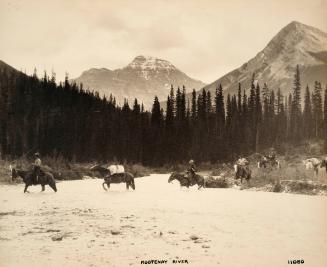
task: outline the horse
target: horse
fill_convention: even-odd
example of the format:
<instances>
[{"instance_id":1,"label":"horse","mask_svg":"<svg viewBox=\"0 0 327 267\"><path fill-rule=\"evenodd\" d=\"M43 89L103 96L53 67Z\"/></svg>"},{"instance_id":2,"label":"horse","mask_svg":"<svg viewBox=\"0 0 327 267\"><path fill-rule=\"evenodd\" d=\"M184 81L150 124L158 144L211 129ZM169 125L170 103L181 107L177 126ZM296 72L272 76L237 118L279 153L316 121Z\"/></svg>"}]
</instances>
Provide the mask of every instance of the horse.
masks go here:
<instances>
[{"instance_id":1,"label":"horse","mask_svg":"<svg viewBox=\"0 0 327 267\"><path fill-rule=\"evenodd\" d=\"M280 169L280 162L276 159L267 159L267 157L263 156L265 157L262 157L260 161L257 163L257 167L260 168L267 168L269 163L269 165L271 166L271 168L277 167L275 168Z\"/></svg>"},{"instance_id":2,"label":"horse","mask_svg":"<svg viewBox=\"0 0 327 267\"><path fill-rule=\"evenodd\" d=\"M319 167L322 163L322 161L317 158L308 158L310 159L306 159L302 161L305 166L306 170L308 170L313 169L315 174L317 175L315 176L318 176L319 168Z\"/></svg>"},{"instance_id":3,"label":"horse","mask_svg":"<svg viewBox=\"0 0 327 267\"><path fill-rule=\"evenodd\" d=\"M247 165L243 165L235 164L234 166L235 176L235 180L241 179L241 185L243 181L244 178L248 184L250 179L251 179L251 171Z\"/></svg>"},{"instance_id":4,"label":"horse","mask_svg":"<svg viewBox=\"0 0 327 267\"><path fill-rule=\"evenodd\" d=\"M181 173L180 173L175 172L171 174L168 180L168 183L172 182L174 180L178 180L180 184L181 187L184 186L188 188L196 184L198 185L198 189L202 188L201 187L205 188L205 181L204 177L196 173L191 181L190 180L188 177Z\"/></svg>"},{"instance_id":5,"label":"horse","mask_svg":"<svg viewBox=\"0 0 327 267\"><path fill-rule=\"evenodd\" d=\"M111 165L106 168L99 164L93 166L89 169L92 171L96 171L99 172L102 177L107 177L105 176L112 175L118 173L124 173L125 171L124 166L122 165Z\"/></svg>"},{"instance_id":6,"label":"horse","mask_svg":"<svg viewBox=\"0 0 327 267\"><path fill-rule=\"evenodd\" d=\"M40 184L42 187L42 192L45 191L45 185L49 185L56 193L57 191L56 184L55 180L53 176L50 172L44 172L38 177L38 181L36 184L34 179L33 178L34 174L33 171L16 170L16 169L10 166L12 177L12 181L14 181L18 176L22 178L24 183L25 183L24 193L28 193L27 188L31 185L35 185Z\"/></svg>"},{"instance_id":7,"label":"horse","mask_svg":"<svg viewBox=\"0 0 327 267\"><path fill-rule=\"evenodd\" d=\"M116 173L111 175L107 175L104 179L104 181L102 185L104 190L108 191L107 190L105 187L105 183L107 185L108 189L110 188L110 184L113 183L126 183L126 188L128 191L130 186L133 190L135 190L135 186L134 177L131 173L127 172L122 172L124 173Z\"/></svg>"},{"instance_id":8,"label":"horse","mask_svg":"<svg viewBox=\"0 0 327 267\"><path fill-rule=\"evenodd\" d=\"M94 165L96 166L92 166L90 169L91 171L95 171L99 172L99 174L103 177L107 177L105 176L110 175L110 171L106 168L100 165Z\"/></svg>"}]
</instances>

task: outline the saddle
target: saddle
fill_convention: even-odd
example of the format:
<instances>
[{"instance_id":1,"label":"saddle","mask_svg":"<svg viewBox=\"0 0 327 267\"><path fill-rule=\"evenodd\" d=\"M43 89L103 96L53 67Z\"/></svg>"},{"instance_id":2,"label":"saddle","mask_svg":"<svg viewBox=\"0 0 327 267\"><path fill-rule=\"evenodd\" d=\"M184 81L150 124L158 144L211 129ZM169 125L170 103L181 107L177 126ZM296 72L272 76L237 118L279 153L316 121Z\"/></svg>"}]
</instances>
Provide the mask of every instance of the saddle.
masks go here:
<instances>
[{"instance_id":1,"label":"saddle","mask_svg":"<svg viewBox=\"0 0 327 267\"><path fill-rule=\"evenodd\" d=\"M183 176L188 180L190 185L196 184L197 183L196 174L194 174L192 175L189 170L188 172L187 170L186 175Z\"/></svg>"}]
</instances>

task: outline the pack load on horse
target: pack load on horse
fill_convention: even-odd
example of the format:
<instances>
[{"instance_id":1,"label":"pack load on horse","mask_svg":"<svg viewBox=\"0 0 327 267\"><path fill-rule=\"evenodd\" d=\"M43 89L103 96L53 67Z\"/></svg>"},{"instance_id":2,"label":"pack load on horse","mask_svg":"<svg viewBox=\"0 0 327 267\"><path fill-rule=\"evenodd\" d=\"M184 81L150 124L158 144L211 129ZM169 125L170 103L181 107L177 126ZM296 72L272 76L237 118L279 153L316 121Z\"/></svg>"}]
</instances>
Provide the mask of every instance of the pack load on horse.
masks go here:
<instances>
[{"instance_id":1,"label":"pack load on horse","mask_svg":"<svg viewBox=\"0 0 327 267\"><path fill-rule=\"evenodd\" d=\"M116 174L117 173L124 173L125 171L124 166L122 165L111 165L107 168L109 171L110 175Z\"/></svg>"},{"instance_id":2,"label":"pack load on horse","mask_svg":"<svg viewBox=\"0 0 327 267\"><path fill-rule=\"evenodd\" d=\"M129 189L130 186L133 190L135 190L135 186L134 177L131 173L127 172L125 172L125 169L123 165L114 165L114 164L107 167L105 167L100 165L96 165L90 168L90 170L99 172L104 179L104 181L102 185L105 191L106 190L107 192L107 188L105 186L106 184L109 189L111 183L126 183L126 189Z\"/></svg>"},{"instance_id":3,"label":"pack load on horse","mask_svg":"<svg viewBox=\"0 0 327 267\"><path fill-rule=\"evenodd\" d=\"M121 173L125 172L125 169L123 165L113 165L113 164L108 166L99 164L97 164L93 166L89 169L92 171L98 172L102 177L104 177L108 175L116 174L117 173Z\"/></svg>"},{"instance_id":4,"label":"pack load on horse","mask_svg":"<svg viewBox=\"0 0 327 267\"><path fill-rule=\"evenodd\" d=\"M314 170L314 173L318 176L319 169L319 166L323 165L322 164L323 160L321 160L317 158L308 158L310 159L306 159L302 161L305 166L305 169L308 170Z\"/></svg>"},{"instance_id":5,"label":"pack load on horse","mask_svg":"<svg viewBox=\"0 0 327 267\"><path fill-rule=\"evenodd\" d=\"M247 179L245 180L249 183L250 178L251 180L251 171L249 165L249 161L245 158L244 157L237 160L235 165L234 166L235 176L235 180L241 179L241 185L243 180L243 179Z\"/></svg>"}]
</instances>

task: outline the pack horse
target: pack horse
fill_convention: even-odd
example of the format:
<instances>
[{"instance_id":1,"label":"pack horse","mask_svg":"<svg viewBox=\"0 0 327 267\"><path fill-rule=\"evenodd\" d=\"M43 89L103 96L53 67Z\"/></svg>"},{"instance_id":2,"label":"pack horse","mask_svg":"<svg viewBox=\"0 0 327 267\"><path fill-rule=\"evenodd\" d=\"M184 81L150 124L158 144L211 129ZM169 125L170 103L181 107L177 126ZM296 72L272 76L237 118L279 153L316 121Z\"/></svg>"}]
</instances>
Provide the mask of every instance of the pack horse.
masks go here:
<instances>
[{"instance_id":1,"label":"pack horse","mask_svg":"<svg viewBox=\"0 0 327 267\"><path fill-rule=\"evenodd\" d=\"M109 165L107 168L100 165L96 165L92 167L91 168L92 171L97 171L103 176L104 180L103 185L102 183L103 189L107 191L110 187L110 184L115 183L125 183L126 185L126 189L128 190L130 186L134 191L135 189L135 184L134 177L131 173L127 172L125 172L125 169L123 165Z\"/></svg>"}]
</instances>

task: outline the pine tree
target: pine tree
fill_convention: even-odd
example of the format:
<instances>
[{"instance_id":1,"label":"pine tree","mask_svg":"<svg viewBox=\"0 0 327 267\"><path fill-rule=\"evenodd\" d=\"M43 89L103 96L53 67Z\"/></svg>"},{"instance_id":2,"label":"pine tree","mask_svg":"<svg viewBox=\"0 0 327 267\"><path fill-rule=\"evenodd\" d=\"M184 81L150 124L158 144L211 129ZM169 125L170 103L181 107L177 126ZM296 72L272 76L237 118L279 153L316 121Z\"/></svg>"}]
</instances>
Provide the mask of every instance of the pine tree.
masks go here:
<instances>
[{"instance_id":1,"label":"pine tree","mask_svg":"<svg viewBox=\"0 0 327 267\"><path fill-rule=\"evenodd\" d=\"M195 121L195 120L197 116L197 110L196 97L196 93L195 89L193 89L192 94L192 98L191 113L192 120Z\"/></svg>"},{"instance_id":2,"label":"pine tree","mask_svg":"<svg viewBox=\"0 0 327 267\"><path fill-rule=\"evenodd\" d=\"M312 110L311 95L308 84L306 88L304 103L303 118L303 123L305 136L306 138L310 138L312 136L313 122Z\"/></svg>"},{"instance_id":3,"label":"pine tree","mask_svg":"<svg viewBox=\"0 0 327 267\"><path fill-rule=\"evenodd\" d=\"M225 114L224 99L222 86L220 83L219 88L218 86L216 90L215 101L215 106L216 124L216 131L219 137L222 137L224 126L225 128Z\"/></svg>"},{"instance_id":4,"label":"pine tree","mask_svg":"<svg viewBox=\"0 0 327 267\"><path fill-rule=\"evenodd\" d=\"M270 94L269 89L267 83L264 83L263 90L262 89L263 101L263 115L265 119L268 115L268 110L269 96Z\"/></svg>"},{"instance_id":5,"label":"pine tree","mask_svg":"<svg viewBox=\"0 0 327 267\"><path fill-rule=\"evenodd\" d=\"M175 100L175 98L173 85L171 85L170 94L170 99L172 111L174 118L175 116L175 103L176 105Z\"/></svg>"},{"instance_id":6,"label":"pine tree","mask_svg":"<svg viewBox=\"0 0 327 267\"><path fill-rule=\"evenodd\" d=\"M239 117L242 112L242 94L241 83L239 83L238 89L237 104L237 108L239 113Z\"/></svg>"},{"instance_id":7,"label":"pine tree","mask_svg":"<svg viewBox=\"0 0 327 267\"><path fill-rule=\"evenodd\" d=\"M166 117L166 127L168 128L172 126L174 122L173 106L170 96L168 96L167 99Z\"/></svg>"},{"instance_id":8,"label":"pine tree","mask_svg":"<svg viewBox=\"0 0 327 267\"><path fill-rule=\"evenodd\" d=\"M177 122L181 122L183 118L183 113L182 115L183 110L182 103L182 94L180 89L179 86L176 92L176 118Z\"/></svg>"},{"instance_id":9,"label":"pine tree","mask_svg":"<svg viewBox=\"0 0 327 267\"><path fill-rule=\"evenodd\" d=\"M321 84L317 81L316 80L314 86L313 99L312 97L313 103L313 114L314 128L315 138L319 138L321 135L321 131L320 131L323 119L323 115L322 98L322 91Z\"/></svg>"},{"instance_id":10,"label":"pine tree","mask_svg":"<svg viewBox=\"0 0 327 267\"><path fill-rule=\"evenodd\" d=\"M278 143L284 142L286 137L286 133L287 123L286 113L283 96L279 87L277 91L276 110L276 121L275 125L276 129L275 141Z\"/></svg>"},{"instance_id":11,"label":"pine tree","mask_svg":"<svg viewBox=\"0 0 327 267\"><path fill-rule=\"evenodd\" d=\"M260 87L259 83L257 83L255 95L255 105L256 121L256 125L260 123L262 119L262 109L261 98Z\"/></svg>"},{"instance_id":12,"label":"pine tree","mask_svg":"<svg viewBox=\"0 0 327 267\"><path fill-rule=\"evenodd\" d=\"M298 142L301 138L301 125L302 127L301 118L301 87L300 74L299 65L297 65L294 77L294 83L292 99L291 115L290 122L291 133L294 142Z\"/></svg>"}]
</instances>

